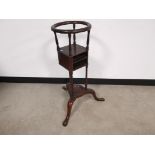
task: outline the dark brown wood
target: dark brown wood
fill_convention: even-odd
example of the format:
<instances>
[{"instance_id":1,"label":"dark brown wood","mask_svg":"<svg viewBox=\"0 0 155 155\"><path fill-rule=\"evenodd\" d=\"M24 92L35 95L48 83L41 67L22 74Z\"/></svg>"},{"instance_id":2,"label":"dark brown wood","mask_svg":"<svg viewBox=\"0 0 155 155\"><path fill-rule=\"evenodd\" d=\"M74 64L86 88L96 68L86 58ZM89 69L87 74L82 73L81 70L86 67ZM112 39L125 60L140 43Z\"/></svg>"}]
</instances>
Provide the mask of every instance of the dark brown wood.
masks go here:
<instances>
[{"instance_id":1,"label":"dark brown wood","mask_svg":"<svg viewBox=\"0 0 155 155\"><path fill-rule=\"evenodd\" d=\"M71 33L68 34L69 42L69 56L72 56L71 49Z\"/></svg>"},{"instance_id":2,"label":"dark brown wood","mask_svg":"<svg viewBox=\"0 0 155 155\"><path fill-rule=\"evenodd\" d=\"M98 98L94 90L89 88L85 89L86 88L81 85L75 85L75 84L73 85L69 83L70 84L65 85L67 86L62 88L67 91L68 91L68 92L70 96L70 98L68 102L68 106L67 106L68 108L66 117L64 121L63 120L63 125L66 126L67 126L70 116L71 113L71 109L75 100L80 97L87 94L91 94L94 98L96 101L105 101L105 99L103 98ZM72 88L73 86L73 90Z\"/></svg>"},{"instance_id":3,"label":"dark brown wood","mask_svg":"<svg viewBox=\"0 0 155 155\"><path fill-rule=\"evenodd\" d=\"M59 49L60 49L58 40L56 32L54 32L56 44L57 46L57 51L59 51Z\"/></svg>"},{"instance_id":4,"label":"dark brown wood","mask_svg":"<svg viewBox=\"0 0 155 155\"><path fill-rule=\"evenodd\" d=\"M85 89L87 89L88 79L87 81L88 77L88 65L86 65L86 69L85 82Z\"/></svg>"},{"instance_id":5,"label":"dark brown wood","mask_svg":"<svg viewBox=\"0 0 155 155\"><path fill-rule=\"evenodd\" d=\"M75 34L73 33L78 33L87 31L91 29L91 24L87 22L83 21L63 21L65 22L61 22L54 24L51 28L51 30L55 32L65 34L72 33ZM86 27L78 29L58 29L59 26L68 25L69 24L79 24L87 26Z\"/></svg>"},{"instance_id":6,"label":"dark brown wood","mask_svg":"<svg viewBox=\"0 0 155 155\"><path fill-rule=\"evenodd\" d=\"M90 30L88 30L87 41L87 48L86 46L87 50L89 50L89 46L90 34Z\"/></svg>"},{"instance_id":7,"label":"dark brown wood","mask_svg":"<svg viewBox=\"0 0 155 155\"><path fill-rule=\"evenodd\" d=\"M59 52L58 50L59 64L65 68L69 71L71 69L76 70L87 65L88 56L88 52L86 48L86 47L81 46L77 44L71 44L70 46L68 45L60 48Z\"/></svg>"},{"instance_id":8,"label":"dark brown wood","mask_svg":"<svg viewBox=\"0 0 155 155\"><path fill-rule=\"evenodd\" d=\"M74 32L73 37L73 43L75 46L76 42L76 36ZM76 26L74 22L73 26L73 30L75 30L75 26Z\"/></svg>"},{"instance_id":9,"label":"dark brown wood","mask_svg":"<svg viewBox=\"0 0 155 155\"><path fill-rule=\"evenodd\" d=\"M67 126L68 124L69 119L70 117L71 111L74 101L74 100L70 98L67 105L67 114L65 120L63 122L63 126Z\"/></svg>"},{"instance_id":10,"label":"dark brown wood","mask_svg":"<svg viewBox=\"0 0 155 155\"><path fill-rule=\"evenodd\" d=\"M67 105L67 114L65 119L63 122L63 126L67 126L71 113L71 111L74 101L78 98L86 94L92 94L95 100L99 101L103 101L106 99L102 98L99 98L97 97L95 92L93 89L87 88L87 84L88 84L87 80L88 72L88 56L89 46L90 34L91 24L87 23L89 22L81 21L64 21L66 22L62 22L54 24L51 28L55 35L55 39L57 47L58 56L59 60L59 64L69 71L69 83L65 86L67 87L63 87L64 90L68 91L70 98ZM77 70L78 69L82 67L86 67L85 82L85 86L73 84L73 71ZM87 34L86 47L79 45L76 42L76 33L85 32L87 31ZM57 35L57 33L68 34L69 43L68 45L63 47L59 47L59 43ZM67 25L69 24L71 24L73 25L73 29L65 30L67 29L61 29L57 28L60 26ZM84 28L76 29L76 25L79 24L85 25L85 27ZM73 45L72 42L72 34L73 36Z\"/></svg>"}]
</instances>

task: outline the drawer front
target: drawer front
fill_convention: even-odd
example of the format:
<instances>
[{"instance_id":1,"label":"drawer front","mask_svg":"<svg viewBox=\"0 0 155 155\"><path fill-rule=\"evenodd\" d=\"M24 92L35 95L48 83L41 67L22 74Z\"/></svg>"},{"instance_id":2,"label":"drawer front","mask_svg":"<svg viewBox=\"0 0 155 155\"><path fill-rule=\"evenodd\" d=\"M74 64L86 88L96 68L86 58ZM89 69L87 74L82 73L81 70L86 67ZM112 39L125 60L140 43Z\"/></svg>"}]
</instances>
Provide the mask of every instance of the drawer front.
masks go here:
<instances>
[{"instance_id":1,"label":"drawer front","mask_svg":"<svg viewBox=\"0 0 155 155\"><path fill-rule=\"evenodd\" d=\"M68 70L72 68L73 63L72 59L69 58L71 57L68 57L65 55L61 53L59 53L58 56L59 60L59 64L65 68L68 69Z\"/></svg>"},{"instance_id":2,"label":"drawer front","mask_svg":"<svg viewBox=\"0 0 155 155\"><path fill-rule=\"evenodd\" d=\"M87 58L88 57L88 53L86 52L79 55L75 56L74 55L73 62L75 63Z\"/></svg>"},{"instance_id":3,"label":"drawer front","mask_svg":"<svg viewBox=\"0 0 155 155\"><path fill-rule=\"evenodd\" d=\"M87 65L87 60L89 59L86 58L84 59L83 59L80 61L75 62L73 65L73 70L76 70Z\"/></svg>"}]
</instances>

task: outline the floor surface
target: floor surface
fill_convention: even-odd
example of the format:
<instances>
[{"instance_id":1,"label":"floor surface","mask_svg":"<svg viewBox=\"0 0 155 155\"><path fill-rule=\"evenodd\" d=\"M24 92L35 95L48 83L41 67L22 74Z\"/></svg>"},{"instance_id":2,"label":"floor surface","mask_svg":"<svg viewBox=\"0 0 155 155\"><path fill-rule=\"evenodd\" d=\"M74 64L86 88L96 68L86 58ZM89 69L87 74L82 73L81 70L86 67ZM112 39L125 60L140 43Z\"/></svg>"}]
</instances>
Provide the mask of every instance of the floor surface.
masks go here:
<instances>
[{"instance_id":1,"label":"floor surface","mask_svg":"<svg viewBox=\"0 0 155 155\"><path fill-rule=\"evenodd\" d=\"M147 86L135 86L101 85L88 85L95 90L99 97L103 97L107 100L104 102L99 102L95 101L91 95L86 95L76 100L73 109L70 121L67 127L62 127L62 122L65 117L66 111L66 106L68 99L68 94L61 87L64 85L56 84L27 84L5 83L0 83L0 134L52 134L56 135L63 134L91 134L95 135L100 134L155 134L155 87Z\"/></svg>"}]
</instances>

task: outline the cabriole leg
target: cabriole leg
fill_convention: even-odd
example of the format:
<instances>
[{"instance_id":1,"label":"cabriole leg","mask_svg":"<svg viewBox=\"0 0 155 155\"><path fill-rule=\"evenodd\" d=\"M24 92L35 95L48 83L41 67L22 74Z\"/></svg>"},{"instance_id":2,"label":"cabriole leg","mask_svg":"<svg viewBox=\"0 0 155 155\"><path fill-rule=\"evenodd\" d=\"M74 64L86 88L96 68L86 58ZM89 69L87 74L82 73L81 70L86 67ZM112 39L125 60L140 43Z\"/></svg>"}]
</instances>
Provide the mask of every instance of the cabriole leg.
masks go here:
<instances>
[{"instance_id":1,"label":"cabriole leg","mask_svg":"<svg viewBox=\"0 0 155 155\"><path fill-rule=\"evenodd\" d=\"M68 101L67 108L67 114L65 120L63 122L63 126L67 126L68 124L71 113L72 108L74 100L69 99L71 100Z\"/></svg>"}]
</instances>

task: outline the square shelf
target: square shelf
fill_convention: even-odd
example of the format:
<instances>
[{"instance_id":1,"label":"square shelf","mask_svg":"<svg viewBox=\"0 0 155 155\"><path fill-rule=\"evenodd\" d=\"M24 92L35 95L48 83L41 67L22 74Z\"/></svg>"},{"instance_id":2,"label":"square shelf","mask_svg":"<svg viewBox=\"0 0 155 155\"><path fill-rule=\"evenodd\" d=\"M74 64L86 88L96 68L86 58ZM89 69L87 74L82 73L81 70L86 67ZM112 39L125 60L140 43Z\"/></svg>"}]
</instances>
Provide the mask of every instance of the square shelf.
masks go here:
<instances>
[{"instance_id":1,"label":"square shelf","mask_svg":"<svg viewBox=\"0 0 155 155\"><path fill-rule=\"evenodd\" d=\"M87 52L86 47L84 47L80 45L76 44L72 44L71 47L71 56L73 56L73 57L83 53L86 53ZM58 51L64 54L64 55L69 56L69 45L67 46L63 46L65 47L60 48L60 51Z\"/></svg>"},{"instance_id":2,"label":"square shelf","mask_svg":"<svg viewBox=\"0 0 155 155\"><path fill-rule=\"evenodd\" d=\"M88 52L86 48L86 47L81 46L77 44L72 44L71 47L71 55L69 55L69 46L65 46L59 49L61 50L58 51L59 63L60 65L69 70L71 67L74 71L75 70L87 65L88 56Z\"/></svg>"}]
</instances>

